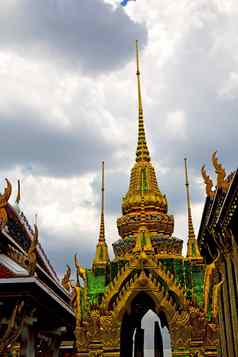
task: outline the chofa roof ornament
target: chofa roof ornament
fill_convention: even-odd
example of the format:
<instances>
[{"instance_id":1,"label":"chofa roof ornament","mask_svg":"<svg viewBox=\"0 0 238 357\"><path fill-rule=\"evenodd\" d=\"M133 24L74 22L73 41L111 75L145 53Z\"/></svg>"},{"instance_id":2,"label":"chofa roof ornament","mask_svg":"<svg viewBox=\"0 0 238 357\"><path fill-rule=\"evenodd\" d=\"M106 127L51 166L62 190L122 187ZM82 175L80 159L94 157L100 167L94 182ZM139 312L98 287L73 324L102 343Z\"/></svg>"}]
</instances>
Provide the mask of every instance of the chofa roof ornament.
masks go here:
<instances>
[{"instance_id":1,"label":"chofa roof ornament","mask_svg":"<svg viewBox=\"0 0 238 357\"><path fill-rule=\"evenodd\" d=\"M225 190L227 190L229 186L229 182L225 179L226 175L226 172L224 168L220 162L217 156L217 151L215 151L212 156L212 163L215 169L215 173L217 174L217 187L218 189L221 188Z\"/></svg>"},{"instance_id":2,"label":"chofa roof ornament","mask_svg":"<svg viewBox=\"0 0 238 357\"><path fill-rule=\"evenodd\" d=\"M2 230L6 224L8 220L7 212L6 210L6 206L11 195L12 190L12 186L9 180L6 178L7 187L4 189L4 193L2 194L0 194L0 230Z\"/></svg>"},{"instance_id":3,"label":"chofa roof ornament","mask_svg":"<svg viewBox=\"0 0 238 357\"><path fill-rule=\"evenodd\" d=\"M215 191L213 189L214 185L213 187L213 182L209 175L207 174L206 169L204 164L201 169L201 173L203 177L205 185L206 185L206 192L207 196L211 198L214 197L215 193Z\"/></svg>"}]
</instances>

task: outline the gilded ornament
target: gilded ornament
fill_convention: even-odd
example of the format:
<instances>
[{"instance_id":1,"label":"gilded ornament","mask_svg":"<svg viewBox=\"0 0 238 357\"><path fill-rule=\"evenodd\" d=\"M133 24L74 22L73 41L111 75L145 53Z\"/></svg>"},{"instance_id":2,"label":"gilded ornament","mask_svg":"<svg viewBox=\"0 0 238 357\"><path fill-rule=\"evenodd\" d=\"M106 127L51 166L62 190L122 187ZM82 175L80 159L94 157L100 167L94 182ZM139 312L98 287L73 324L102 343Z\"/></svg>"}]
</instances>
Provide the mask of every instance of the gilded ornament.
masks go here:
<instances>
[{"instance_id":1,"label":"gilded ornament","mask_svg":"<svg viewBox=\"0 0 238 357\"><path fill-rule=\"evenodd\" d=\"M217 188L222 188L226 191L227 190L229 186L229 182L225 179L226 175L226 172L223 166L222 165L219 161L217 155L217 151L215 151L212 156L212 162L215 169L215 171L217 175Z\"/></svg>"},{"instance_id":2,"label":"gilded ornament","mask_svg":"<svg viewBox=\"0 0 238 357\"><path fill-rule=\"evenodd\" d=\"M66 270L65 272L62 280L61 283L66 290L69 291L70 291L72 287L71 284L70 279L71 273L71 269L69 265L66 265Z\"/></svg>"},{"instance_id":3,"label":"gilded ornament","mask_svg":"<svg viewBox=\"0 0 238 357\"><path fill-rule=\"evenodd\" d=\"M206 186L206 192L207 196L211 198L214 197L215 193L213 190L213 184L212 180L209 175L207 175L205 167L205 165L203 165L201 169L201 173L204 180L204 182Z\"/></svg>"},{"instance_id":4,"label":"gilded ornament","mask_svg":"<svg viewBox=\"0 0 238 357\"><path fill-rule=\"evenodd\" d=\"M6 224L8 220L7 211L6 212L6 207L12 191L12 187L10 181L6 178L7 187L5 189L3 194L0 194L0 230L2 230Z\"/></svg>"},{"instance_id":5,"label":"gilded ornament","mask_svg":"<svg viewBox=\"0 0 238 357\"><path fill-rule=\"evenodd\" d=\"M85 269L81 266L77 257L77 254L74 255L74 260L78 275L82 278L85 284L87 283L87 278L86 269Z\"/></svg>"},{"instance_id":6,"label":"gilded ornament","mask_svg":"<svg viewBox=\"0 0 238 357\"><path fill-rule=\"evenodd\" d=\"M34 228L34 233L32 241L29 249L27 254L27 258L25 259L25 263L28 271L30 275L33 275L35 273L37 262L37 254L38 236L38 229L35 223Z\"/></svg>"}]
</instances>

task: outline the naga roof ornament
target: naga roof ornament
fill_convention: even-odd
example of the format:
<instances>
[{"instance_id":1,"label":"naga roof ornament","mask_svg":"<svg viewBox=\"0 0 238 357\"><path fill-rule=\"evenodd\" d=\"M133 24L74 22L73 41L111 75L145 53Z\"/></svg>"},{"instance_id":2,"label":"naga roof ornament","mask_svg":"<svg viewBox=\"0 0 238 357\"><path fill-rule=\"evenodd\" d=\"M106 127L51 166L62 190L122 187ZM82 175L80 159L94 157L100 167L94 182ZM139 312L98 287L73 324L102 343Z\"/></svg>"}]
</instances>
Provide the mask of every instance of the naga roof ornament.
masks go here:
<instances>
[{"instance_id":1,"label":"naga roof ornament","mask_svg":"<svg viewBox=\"0 0 238 357\"><path fill-rule=\"evenodd\" d=\"M214 197L215 193L213 190L213 182L209 175L207 174L205 165L203 165L201 169L201 173L204 180L204 182L206 186L206 193L209 198L210 198Z\"/></svg>"},{"instance_id":2,"label":"naga roof ornament","mask_svg":"<svg viewBox=\"0 0 238 357\"><path fill-rule=\"evenodd\" d=\"M223 188L226 192L229 186L229 183L226 178L225 180L226 174L226 172L224 168L220 162L217 156L217 151L215 151L212 156L212 163L215 169L215 173L217 174L217 188Z\"/></svg>"},{"instance_id":3,"label":"naga roof ornament","mask_svg":"<svg viewBox=\"0 0 238 357\"><path fill-rule=\"evenodd\" d=\"M213 198L215 195L217 189L221 189L225 191L225 193L228 189L234 176L234 172L232 172L228 175L226 175L226 173L225 169L221 163L220 163L217 155L217 151L215 151L212 155L212 156L211 160L214 167L217 178L216 186L213 185L213 181L207 173L205 167L205 165L202 166L201 171L202 176L204 180L204 182L206 186L206 193L208 197Z\"/></svg>"},{"instance_id":4,"label":"naga roof ornament","mask_svg":"<svg viewBox=\"0 0 238 357\"><path fill-rule=\"evenodd\" d=\"M16 199L16 204L19 205L21 198L21 189L20 182L19 178L17 182L18 186L18 187Z\"/></svg>"},{"instance_id":5,"label":"naga roof ornament","mask_svg":"<svg viewBox=\"0 0 238 357\"><path fill-rule=\"evenodd\" d=\"M33 239L29 248L27 255L27 260L26 258L27 265L27 269L30 275L34 275L36 269L37 261L37 246L39 242L39 239L38 228L36 224L34 224L34 232Z\"/></svg>"},{"instance_id":6,"label":"naga roof ornament","mask_svg":"<svg viewBox=\"0 0 238 357\"><path fill-rule=\"evenodd\" d=\"M12 186L9 180L6 177L5 181L6 180L7 185L5 189L3 194L0 194L0 229L3 229L6 224L8 220L8 218L6 208L8 202L11 195L12 190Z\"/></svg>"}]
</instances>

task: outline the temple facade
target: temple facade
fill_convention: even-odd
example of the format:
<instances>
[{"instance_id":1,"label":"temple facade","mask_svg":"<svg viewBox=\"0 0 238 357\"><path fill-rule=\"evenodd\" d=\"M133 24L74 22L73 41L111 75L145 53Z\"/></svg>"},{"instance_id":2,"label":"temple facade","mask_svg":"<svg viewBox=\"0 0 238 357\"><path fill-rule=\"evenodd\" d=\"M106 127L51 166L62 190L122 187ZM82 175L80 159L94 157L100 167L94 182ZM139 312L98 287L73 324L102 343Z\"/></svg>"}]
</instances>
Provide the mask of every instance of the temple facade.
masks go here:
<instances>
[{"instance_id":1,"label":"temple facade","mask_svg":"<svg viewBox=\"0 0 238 357\"><path fill-rule=\"evenodd\" d=\"M207 272L205 280L205 309L207 310L212 306L211 313L218 316L219 329L220 335L221 355L225 357L231 356L238 357L238 255L238 170L226 175L225 169L219 161L216 152L212 156L212 161L217 176L215 186L207 173L204 165L202 168L202 173L206 187L206 198L198 239L199 246L203 257L207 267Z\"/></svg>"},{"instance_id":2,"label":"temple facade","mask_svg":"<svg viewBox=\"0 0 238 357\"><path fill-rule=\"evenodd\" d=\"M185 159L186 186L188 210L188 233L187 254L185 258L182 254L183 241L173 236L174 224L174 217L169 213L167 199L160 189L150 155L146 140L142 102L138 48L136 55L137 65L138 115L138 140L135 161L131 171L128 191L122 199L122 215L117 220L118 231L120 238L113 244L114 258L110 260L105 236L104 219L104 169L102 176L102 200L100 232L94 260L91 269L83 269L76 260L77 274L83 278L83 285L78 287L78 293L75 303L77 320L75 332L77 356L115 356L128 357L144 355L144 332L141 326L141 320L150 309L159 317L160 325L155 323L154 336L154 348L156 356L163 356L163 346L162 329L166 326L170 334L172 356L217 356L219 352L219 341L217 321L217 314L211 314L210 306L205 310L204 280L206 275L206 266L199 250L193 227L191 210L187 169L187 163Z\"/></svg>"},{"instance_id":3,"label":"temple facade","mask_svg":"<svg viewBox=\"0 0 238 357\"><path fill-rule=\"evenodd\" d=\"M217 177L217 182L215 187L203 166L202 173L206 188L206 199L198 239L193 228L187 162L185 158L185 183L187 199L188 231L186 256L182 255L183 241L174 236L174 217L169 212L166 195L161 192L146 140L141 90L138 44L136 46L138 109L138 137L135 159L131 172L128 190L122 199L122 214L117 220L119 239L113 243L114 256L110 260L106 239L104 219L104 163L102 164L101 217L99 235L91 268L82 267L76 254L74 260L76 275L75 283L71 277L71 267L67 267L61 283L40 244L40 236L36 224L32 230L20 207L20 185L15 205L10 205L11 183L6 179L6 188L0 199L0 356L33 356L132 357L144 357L144 332L141 322L148 311L153 311L160 320L154 324L154 357L164 357L163 329L167 328L170 335L172 357L199 357L203 356L238 357L238 229L237 225L238 171L227 176L215 153L211 158Z\"/></svg>"}]
</instances>

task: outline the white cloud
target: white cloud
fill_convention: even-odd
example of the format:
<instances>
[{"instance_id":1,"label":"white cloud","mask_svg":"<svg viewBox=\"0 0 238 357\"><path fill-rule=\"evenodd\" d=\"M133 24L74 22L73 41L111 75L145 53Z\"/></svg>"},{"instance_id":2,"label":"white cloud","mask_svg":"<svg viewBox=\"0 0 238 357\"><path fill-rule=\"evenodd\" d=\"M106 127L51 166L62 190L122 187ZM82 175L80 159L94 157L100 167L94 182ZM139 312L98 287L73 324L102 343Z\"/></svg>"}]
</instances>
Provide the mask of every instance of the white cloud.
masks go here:
<instances>
[{"instance_id":1,"label":"white cloud","mask_svg":"<svg viewBox=\"0 0 238 357\"><path fill-rule=\"evenodd\" d=\"M18 177L23 178L23 200L24 210L32 223L35 213L39 213L39 224L42 231L44 243L57 267L61 269L60 259L76 249L86 253L85 262L89 261L94 253L99 228L98 195L100 161L105 159L108 190L106 205L106 228L108 243L117 240L116 218L120 213L120 196L127 191L130 171L135 156L137 128L137 110L135 61L128 63L130 55L124 53L119 42L113 43L114 62L101 62L96 67L97 57L92 57L92 45L88 41L85 54L82 49L80 55L90 56L91 71L83 72L76 63L82 59L76 52L67 52L66 40L62 37L62 56L72 61L70 66L62 66L57 56L49 56L49 52L42 51L40 58L27 51L23 52L9 41L7 46L0 53L1 96L0 101L0 126L6 134L2 139L1 177L9 176L15 183ZM162 191L169 197L169 211L175 214L175 235L181 238L187 237L187 223L184 186L183 158L186 153L190 161L190 178L193 203L194 225L198 231L204 197L199 180L201 164L209 162L213 150L218 149L221 160L228 169L237 166L236 153L237 149L238 111L237 97L238 49L238 5L236 0L182 0L176 2L172 0L139 0L129 3L127 7L121 8L118 1L107 1L116 5L113 15L124 11L135 21L143 22L148 30L148 46L141 53L141 68L142 90L147 139ZM131 53L134 49L134 35L130 33ZM123 66L115 65L119 54L122 58ZM5 3L0 8L7 12ZM18 4L12 0L11 6ZM112 67L118 69L114 73Z\"/></svg>"}]
</instances>

